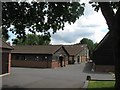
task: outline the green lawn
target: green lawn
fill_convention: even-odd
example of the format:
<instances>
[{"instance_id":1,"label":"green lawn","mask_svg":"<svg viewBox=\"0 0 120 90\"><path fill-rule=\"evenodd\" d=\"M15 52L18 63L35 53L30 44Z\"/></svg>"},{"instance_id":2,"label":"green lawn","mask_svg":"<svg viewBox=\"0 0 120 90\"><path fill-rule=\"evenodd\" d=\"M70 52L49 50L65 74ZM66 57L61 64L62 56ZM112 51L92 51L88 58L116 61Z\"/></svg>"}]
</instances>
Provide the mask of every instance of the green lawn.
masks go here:
<instances>
[{"instance_id":1,"label":"green lawn","mask_svg":"<svg viewBox=\"0 0 120 90\"><path fill-rule=\"evenodd\" d=\"M98 89L102 90L103 89L108 89L109 87L110 90L114 90L114 87L115 81L104 81L100 80L102 81L89 81L87 90L93 90L94 88L94 90Z\"/></svg>"}]
</instances>

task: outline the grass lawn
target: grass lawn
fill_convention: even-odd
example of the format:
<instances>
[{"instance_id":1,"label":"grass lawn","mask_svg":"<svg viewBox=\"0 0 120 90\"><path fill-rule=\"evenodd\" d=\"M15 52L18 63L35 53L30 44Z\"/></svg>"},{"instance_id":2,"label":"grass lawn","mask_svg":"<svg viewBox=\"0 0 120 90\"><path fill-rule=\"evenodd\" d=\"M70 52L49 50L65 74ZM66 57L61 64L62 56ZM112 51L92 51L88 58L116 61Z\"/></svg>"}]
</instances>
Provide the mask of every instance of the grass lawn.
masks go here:
<instances>
[{"instance_id":1,"label":"grass lawn","mask_svg":"<svg viewBox=\"0 0 120 90\"><path fill-rule=\"evenodd\" d=\"M88 85L87 90L93 90L94 88L94 90L98 89L103 90L101 89L106 89L107 90L109 87L110 90L114 90L114 87L115 81L104 81L100 80L102 81L89 81Z\"/></svg>"}]
</instances>

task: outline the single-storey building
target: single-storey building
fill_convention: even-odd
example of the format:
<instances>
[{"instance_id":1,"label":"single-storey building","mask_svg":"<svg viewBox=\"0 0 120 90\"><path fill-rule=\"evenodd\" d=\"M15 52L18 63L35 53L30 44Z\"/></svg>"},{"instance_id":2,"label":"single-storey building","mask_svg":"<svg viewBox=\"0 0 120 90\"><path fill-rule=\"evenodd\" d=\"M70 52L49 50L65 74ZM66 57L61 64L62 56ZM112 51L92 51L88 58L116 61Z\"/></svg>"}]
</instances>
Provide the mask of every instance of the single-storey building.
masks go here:
<instances>
[{"instance_id":1,"label":"single-storey building","mask_svg":"<svg viewBox=\"0 0 120 90\"><path fill-rule=\"evenodd\" d=\"M99 71L114 71L114 61L113 57L112 44L111 42L112 38L110 32L108 32L105 36L96 47L93 52L92 58L94 63L94 67L93 65L94 70Z\"/></svg>"},{"instance_id":2,"label":"single-storey building","mask_svg":"<svg viewBox=\"0 0 120 90\"><path fill-rule=\"evenodd\" d=\"M5 74L3 75L10 73L11 61L11 50L14 48L12 47L4 41L5 40L0 39L0 54L1 52L0 57L0 75Z\"/></svg>"},{"instance_id":3,"label":"single-storey building","mask_svg":"<svg viewBox=\"0 0 120 90\"><path fill-rule=\"evenodd\" d=\"M12 53L12 66L19 67L35 67L40 68L38 67L43 68L49 68L62 67L67 65L68 63L68 54L64 47L60 45L41 45L35 46L37 45L32 45L30 46L14 46L14 50L10 53Z\"/></svg>"},{"instance_id":4,"label":"single-storey building","mask_svg":"<svg viewBox=\"0 0 120 90\"><path fill-rule=\"evenodd\" d=\"M69 55L68 59L69 63L69 64L78 63L84 62L88 60L89 58L89 51L86 44L78 44L76 45L64 45L65 48Z\"/></svg>"}]
</instances>

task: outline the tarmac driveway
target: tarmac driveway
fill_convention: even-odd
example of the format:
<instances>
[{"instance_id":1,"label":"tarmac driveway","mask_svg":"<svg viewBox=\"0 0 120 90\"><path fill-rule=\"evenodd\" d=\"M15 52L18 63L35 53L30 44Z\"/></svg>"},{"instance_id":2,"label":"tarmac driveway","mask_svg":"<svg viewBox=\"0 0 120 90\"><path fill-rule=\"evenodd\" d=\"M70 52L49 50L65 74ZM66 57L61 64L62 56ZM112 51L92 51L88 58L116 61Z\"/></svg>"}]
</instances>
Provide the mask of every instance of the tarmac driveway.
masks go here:
<instances>
[{"instance_id":1,"label":"tarmac driveway","mask_svg":"<svg viewBox=\"0 0 120 90\"><path fill-rule=\"evenodd\" d=\"M80 63L82 64L69 65L65 67L53 69L42 69L36 68L38 69L34 68L12 68L11 73L10 75L6 76L3 77L2 80L3 87L21 88L82 88L84 84L84 82L86 81L86 77L87 75L91 75L94 73L90 73L85 72L90 70L90 65L87 69L85 66L87 64L83 63ZM106 77L108 78L108 73L104 78ZM111 79L112 77L109 74L109 76ZM96 77L100 77L96 75L97 76L93 75ZM102 73L100 76L103 75Z\"/></svg>"}]
</instances>

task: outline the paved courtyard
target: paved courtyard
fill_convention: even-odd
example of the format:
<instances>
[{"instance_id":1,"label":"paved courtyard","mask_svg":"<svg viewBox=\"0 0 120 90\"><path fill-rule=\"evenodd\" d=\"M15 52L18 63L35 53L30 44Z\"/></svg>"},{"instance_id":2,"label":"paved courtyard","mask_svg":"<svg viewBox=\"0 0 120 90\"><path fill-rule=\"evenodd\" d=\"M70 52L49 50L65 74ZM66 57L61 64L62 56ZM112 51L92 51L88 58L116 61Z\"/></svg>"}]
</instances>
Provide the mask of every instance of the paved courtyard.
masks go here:
<instances>
[{"instance_id":1,"label":"paved courtyard","mask_svg":"<svg viewBox=\"0 0 120 90\"><path fill-rule=\"evenodd\" d=\"M86 82L86 77L87 75L91 75L92 78L97 79L113 79L112 75L111 75L107 73L94 73L90 71L91 65L87 63L80 63L82 64L68 65L66 67L51 69L47 69L31 68L17 68L13 67L11 71L11 74L7 76L4 76L2 79L2 81L3 87L22 88L82 88L84 84L85 80Z\"/></svg>"}]
</instances>

